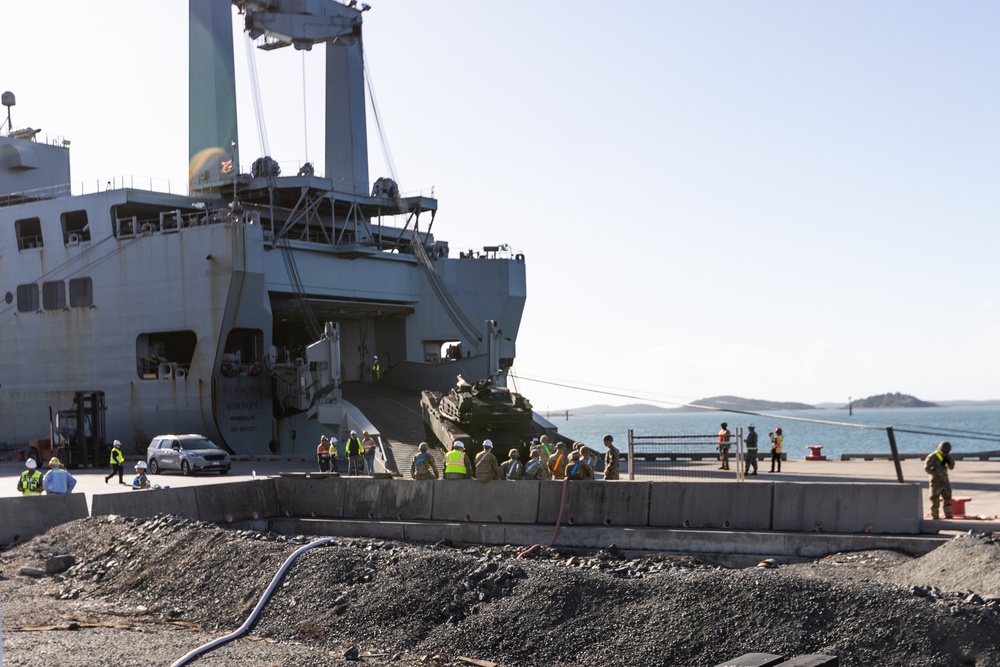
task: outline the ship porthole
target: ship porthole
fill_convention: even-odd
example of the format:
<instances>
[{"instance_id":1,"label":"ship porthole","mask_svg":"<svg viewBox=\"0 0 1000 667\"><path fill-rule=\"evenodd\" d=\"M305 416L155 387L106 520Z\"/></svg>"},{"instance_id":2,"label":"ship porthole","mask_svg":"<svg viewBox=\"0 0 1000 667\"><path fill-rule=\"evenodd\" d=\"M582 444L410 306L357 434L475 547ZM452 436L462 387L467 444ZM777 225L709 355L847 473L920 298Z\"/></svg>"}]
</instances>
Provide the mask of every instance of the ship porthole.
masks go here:
<instances>
[{"instance_id":1,"label":"ship porthole","mask_svg":"<svg viewBox=\"0 0 1000 667\"><path fill-rule=\"evenodd\" d=\"M13 301L13 295L12 293L8 291L5 296L5 302L10 305Z\"/></svg>"}]
</instances>

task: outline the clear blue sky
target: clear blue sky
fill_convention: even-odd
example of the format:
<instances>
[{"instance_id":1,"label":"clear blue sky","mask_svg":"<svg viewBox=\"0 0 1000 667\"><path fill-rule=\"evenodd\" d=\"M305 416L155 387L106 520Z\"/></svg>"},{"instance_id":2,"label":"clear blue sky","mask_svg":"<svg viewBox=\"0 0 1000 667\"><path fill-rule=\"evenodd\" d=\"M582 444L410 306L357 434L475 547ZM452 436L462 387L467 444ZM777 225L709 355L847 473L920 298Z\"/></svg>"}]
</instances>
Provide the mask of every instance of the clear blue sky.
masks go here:
<instances>
[{"instance_id":1,"label":"clear blue sky","mask_svg":"<svg viewBox=\"0 0 1000 667\"><path fill-rule=\"evenodd\" d=\"M646 400L686 401L719 394L812 403L900 391L928 400L1000 399L1000 4L990 2L856 1L836 2L507 2L370 0L365 25L366 54L398 179L404 192L433 188L441 206L434 229L454 250L506 243L527 256L528 298L517 349L518 386L540 409L637 400L556 388L526 378L602 388ZM126 175L184 184L187 158L187 2L42 1L5 6L0 55L0 89L15 91L14 123L72 139L74 181L98 183ZM270 152L279 162L322 161L321 50L259 55L258 62ZM261 154L251 106L240 118L243 162ZM387 173L371 120L371 179Z\"/></svg>"}]
</instances>

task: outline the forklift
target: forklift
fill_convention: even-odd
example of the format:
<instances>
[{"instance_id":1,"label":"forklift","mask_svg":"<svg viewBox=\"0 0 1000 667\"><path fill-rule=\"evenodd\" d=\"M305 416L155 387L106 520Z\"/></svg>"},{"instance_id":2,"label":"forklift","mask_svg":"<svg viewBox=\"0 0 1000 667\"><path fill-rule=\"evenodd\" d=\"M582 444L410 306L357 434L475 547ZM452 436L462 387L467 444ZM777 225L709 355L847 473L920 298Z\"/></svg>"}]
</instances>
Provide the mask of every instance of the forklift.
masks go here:
<instances>
[{"instance_id":1,"label":"forklift","mask_svg":"<svg viewBox=\"0 0 1000 667\"><path fill-rule=\"evenodd\" d=\"M105 440L105 416L106 410L105 395L103 391L74 391L73 407L54 412L50 406L50 431L48 437L30 440L27 457L35 459L41 469L53 457L57 457L66 468L93 467L103 467L109 464L110 449Z\"/></svg>"}]
</instances>

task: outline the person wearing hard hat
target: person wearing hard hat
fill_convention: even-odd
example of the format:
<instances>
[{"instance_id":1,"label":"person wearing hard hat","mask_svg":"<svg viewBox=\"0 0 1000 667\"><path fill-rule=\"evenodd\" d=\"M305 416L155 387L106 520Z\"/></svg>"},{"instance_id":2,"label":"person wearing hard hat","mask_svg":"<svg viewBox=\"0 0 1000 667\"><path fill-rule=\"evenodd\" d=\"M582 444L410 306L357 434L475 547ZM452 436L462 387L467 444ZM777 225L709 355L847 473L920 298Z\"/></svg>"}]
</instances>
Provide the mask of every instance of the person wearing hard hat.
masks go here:
<instances>
[{"instance_id":1,"label":"person wearing hard hat","mask_svg":"<svg viewBox=\"0 0 1000 667\"><path fill-rule=\"evenodd\" d=\"M362 438L363 454L368 475L374 475L375 471L375 462L377 442L372 438L368 431L365 429L362 433Z\"/></svg>"},{"instance_id":2,"label":"person wearing hard hat","mask_svg":"<svg viewBox=\"0 0 1000 667\"><path fill-rule=\"evenodd\" d=\"M136 477L134 479L132 485L132 490L145 490L150 488L149 480L146 474L147 466L146 461L138 461L135 466Z\"/></svg>"},{"instance_id":3,"label":"person wearing hard hat","mask_svg":"<svg viewBox=\"0 0 1000 667\"><path fill-rule=\"evenodd\" d=\"M773 433L773 437L771 439L771 468L770 472L781 472L781 458L783 450L783 433L782 428L777 427Z\"/></svg>"},{"instance_id":4,"label":"person wearing hard hat","mask_svg":"<svg viewBox=\"0 0 1000 667\"><path fill-rule=\"evenodd\" d=\"M452 445L452 449L446 454L444 463L443 476L445 480L465 479L469 479L468 468L468 459L465 453L465 447L463 442L459 441L455 441Z\"/></svg>"},{"instance_id":5,"label":"person wearing hard hat","mask_svg":"<svg viewBox=\"0 0 1000 667\"><path fill-rule=\"evenodd\" d=\"M339 455L338 450L338 439L334 436L330 436L329 441L329 457L330 471L339 474L339 466L338 459Z\"/></svg>"},{"instance_id":6,"label":"person wearing hard hat","mask_svg":"<svg viewBox=\"0 0 1000 667\"><path fill-rule=\"evenodd\" d=\"M418 448L418 452L413 459L410 470L412 478L416 480L429 480L438 478L438 473L434 459L429 450L428 442L421 442Z\"/></svg>"},{"instance_id":7,"label":"person wearing hard hat","mask_svg":"<svg viewBox=\"0 0 1000 667\"><path fill-rule=\"evenodd\" d=\"M41 474L37 469L37 463L34 458L28 458L26 462L26 470L22 472L17 485L17 489L24 496L30 496L41 495L43 488L43 478Z\"/></svg>"},{"instance_id":8,"label":"person wearing hard hat","mask_svg":"<svg viewBox=\"0 0 1000 667\"><path fill-rule=\"evenodd\" d=\"M371 372L373 381L378 381L380 378L380 366L379 361L377 355L374 355L371 367Z\"/></svg>"},{"instance_id":9,"label":"person wearing hard hat","mask_svg":"<svg viewBox=\"0 0 1000 667\"><path fill-rule=\"evenodd\" d=\"M105 484L117 474L120 484L124 485L123 477L124 467L124 459L121 447L123 446L120 441L115 438L110 454L110 464L112 468L112 472L104 478Z\"/></svg>"},{"instance_id":10,"label":"person wearing hard hat","mask_svg":"<svg viewBox=\"0 0 1000 667\"><path fill-rule=\"evenodd\" d=\"M492 451L493 445L491 440L487 439L482 442L483 450L478 455L475 462L476 478L481 482L487 482L501 479L499 463Z\"/></svg>"},{"instance_id":11,"label":"person wearing hard hat","mask_svg":"<svg viewBox=\"0 0 1000 667\"><path fill-rule=\"evenodd\" d=\"M728 427L727 422L722 422L720 430L718 433L718 439L719 459L721 463L719 470L729 470L729 453L731 445L731 438L732 434Z\"/></svg>"},{"instance_id":12,"label":"person wearing hard hat","mask_svg":"<svg viewBox=\"0 0 1000 667\"><path fill-rule=\"evenodd\" d=\"M49 462L50 469L43 478L43 487L47 495L71 493L76 484L76 480L62 465L60 461L57 457L52 457Z\"/></svg>"},{"instance_id":13,"label":"person wearing hard hat","mask_svg":"<svg viewBox=\"0 0 1000 667\"><path fill-rule=\"evenodd\" d=\"M748 432L744 440L746 450L746 454L744 475L757 475L758 467L757 455L758 451L758 435L755 430L755 425L751 422L748 426ZM749 473L752 465L753 473Z\"/></svg>"},{"instance_id":14,"label":"person wearing hard hat","mask_svg":"<svg viewBox=\"0 0 1000 667\"><path fill-rule=\"evenodd\" d=\"M356 430L351 430L350 435L345 444L345 449L348 460L348 475L359 475L364 471L363 445L361 439L359 438Z\"/></svg>"},{"instance_id":15,"label":"person wearing hard hat","mask_svg":"<svg viewBox=\"0 0 1000 667\"><path fill-rule=\"evenodd\" d=\"M321 435L320 441L317 447L317 460L319 468L319 472L328 472L330 468L330 463L329 442L326 435Z\"/></svg>"},{"instance_id":16,"label":"person wearing hard hat","mask_svg":"<svg viewBox=\"0 0 1000 667\"><path fill-rule=\"evenodd\" d=\"M949 478L949 470L954 469L955 463L950 454L952 447L949 441L942 441L934 452L928 455L925 460L925 472L930 475L930 491L931 515L933 519L939 519L939 507L943 499L944 513L944 519L953 519L952 502L952 491Z\"/></svg>"}]
</instances>

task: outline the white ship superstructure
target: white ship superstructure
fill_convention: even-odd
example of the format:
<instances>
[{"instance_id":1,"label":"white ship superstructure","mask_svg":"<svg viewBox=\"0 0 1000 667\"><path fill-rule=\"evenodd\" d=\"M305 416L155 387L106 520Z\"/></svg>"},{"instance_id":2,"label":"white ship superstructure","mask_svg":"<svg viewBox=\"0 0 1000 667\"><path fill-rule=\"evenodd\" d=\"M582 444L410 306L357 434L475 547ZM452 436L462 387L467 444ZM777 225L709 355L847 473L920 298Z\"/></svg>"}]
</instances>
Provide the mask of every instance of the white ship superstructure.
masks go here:
<instances>
[{"instance_id":1,"label":"white ship superstructure","mask_svg":"<svg viewBox=\"0 0 1000 667\"><path fill-rule=\"evenodd\" d=\"M480 378L488 366L504 372L512 362L525 296L525 259L498 245L452 257L448 244L431 234L438 201L424 196L402 197L391 178L368 181L360 7L328 0L305 3L190 0L190 190L185 196L125 187L72 196L68 145L44 143L29 129L0 131L0 436L0 442L21 444L47 431L49 408L66 407L79 389L106 392L108 435L142 450L157 433L202 433L237 453L302 453L315 448L314 434L347 423L351 406L333 408L340 382L369 381L376 354L382 381L414 389L446 389L459 373ZM232 5L239 7L247 31L267 50L286 47L327 50L326 160L324 177L307 166L294 175L281 175L271 156L241 161L235 141L237 121L231 38ZM339 343L318 358L307 349L318 339ZM5 93L8 112L15 101Z\"/></svg>"}]
</instances>

